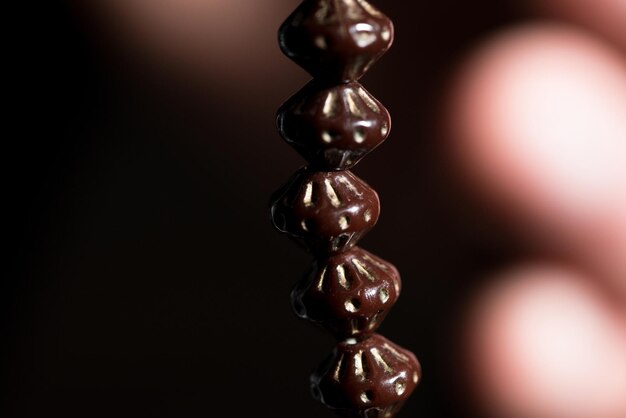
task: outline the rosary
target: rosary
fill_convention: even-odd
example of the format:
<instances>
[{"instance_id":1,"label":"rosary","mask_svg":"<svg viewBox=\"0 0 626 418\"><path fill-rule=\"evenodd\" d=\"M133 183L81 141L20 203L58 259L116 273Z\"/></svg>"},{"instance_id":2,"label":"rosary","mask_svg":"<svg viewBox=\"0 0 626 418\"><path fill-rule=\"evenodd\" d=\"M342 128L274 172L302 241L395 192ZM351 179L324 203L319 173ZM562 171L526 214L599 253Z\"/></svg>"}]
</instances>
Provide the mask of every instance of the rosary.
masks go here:
<instances>
[{"instance_id":1,"label":"rosary","mask_svg":"<svg viewBox=\"0 0 626 418\"><path fill-rule=\"evenodd\" d=\"M357 246L358 241L376 224L380 213L378 193L348 170L389 137L391 125L389 113L358 81L393 44L394 30L391 20L364 0L304 0L279 29L279 44L284 53L313 76L313 80L281 106L277 115L278 130L285 141L296 149L308 162L271 198L271 218L275 227L303 245L315 258L306 277L297 284L291 295L292 305L298 316L318 323L334 335L339 342L329 357L310 378L312 396L344 417L383 418L393 417L414 390L420 378L420 366L414 355L375 332L399 296L401 288L400 274L393 265Z\"/></svg>"}]
</instances>

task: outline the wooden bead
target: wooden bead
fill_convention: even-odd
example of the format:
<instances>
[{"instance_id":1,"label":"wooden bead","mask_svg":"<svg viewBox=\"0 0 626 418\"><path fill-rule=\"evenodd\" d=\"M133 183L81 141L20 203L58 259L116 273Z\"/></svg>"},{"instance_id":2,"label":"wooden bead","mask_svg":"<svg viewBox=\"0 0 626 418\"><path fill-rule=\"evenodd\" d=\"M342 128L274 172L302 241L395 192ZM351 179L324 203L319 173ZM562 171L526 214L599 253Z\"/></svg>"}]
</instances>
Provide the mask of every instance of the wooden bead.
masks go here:
<instances>
[{"instance_id":1,"label":"wooden bead","mask_svg":"<svg viewBox=\"0 0 626 418\"><path fill-rule=\"evenodd\" d=\"M365 338L376 330L398 298L401 287L400 277L396 268L391 264L356 246L349 251L314 262L310 274L292 291L292 301L294 309L299 316L316 322L328 329L340 339L351 338Z\"/></svg>"},{"instance_id":2,"label":"wooden bead","mask_svg":"<svg viewBox=\"0 0 626 418\"><path fill-rule=\"evenodd\" d=\"M305 0L283 24L279 31L279 42L282 50L286 55L316 78L332 81L357 81L393 44L394 30L392 21L365 0Z\"/></svg>"},{"instance_id":3,"label":"wooden bead","mask_svg":"<svg viewBox=\"0 0 626 418\"><path fill-rule=\"evenodd\" d=\"M283 104L278 113L277 121L279 131L284 139L291 145L313 166L325 171L349 169L355 165L367 154L377 147L388 137L391 126L390 116L386 108L358 83L354 82L332 86L313 81Z\"/></svg>"},{"instance_id":4,"label":"wooden bead","mask_svg":"<svg viewBox=\"0 0 626 418\"><path fill-rule=\"evenodd\" d=\"M275 195L271 209L272 220L276 228L301 242L317 255L334 254L350 249L376 224L380 213L380 203L377 193L364 182L349 171L329 172L316 172L305 167L295 174L289 183Z\"/></svg>"},{"instance_id":5,"label":"wooden bead","mask_svg":"<svg viewBox=\"0 0 626 418\"><path fill-rule=\"evenodd\" d=\"M305 158L309 165L299 170L271 199L271 219L276 228L306 246L316 257L308 275L292 291L292 304L297 314L326 328L341 341L328 359L311 378L312 395L345 418L388 418L394 415L413 391L420 379L420 366L413 354L374 333L398 298L401 288L400 275L394 266L355 245L377 222L380 212L380 202L375 191L348 170L387 139L391 128L390 116L386 109L357 82L393 43L394 29L390 20L365 0L304 0L279 29L279 45L286 55L310 73L315 79L282 105L277 114L277 125L281 136Z\"/></svg>"},{"instance_id":6,"label":"wooden bead","mask_svg":"<svg viewBox=\"0 0 626 418\"><path fill-rule=\"evenodd\" d=\"M349 339L338 344L331 355L311 378L312 395L327 406L336 410L342 415L350 417L369 418L388 418L398 411L406 399L410 396L420 379L421 369L418 361L411 352L400 347L378 334L374 334L370 338L360 341Z\"/></svg>"}]
</instances>

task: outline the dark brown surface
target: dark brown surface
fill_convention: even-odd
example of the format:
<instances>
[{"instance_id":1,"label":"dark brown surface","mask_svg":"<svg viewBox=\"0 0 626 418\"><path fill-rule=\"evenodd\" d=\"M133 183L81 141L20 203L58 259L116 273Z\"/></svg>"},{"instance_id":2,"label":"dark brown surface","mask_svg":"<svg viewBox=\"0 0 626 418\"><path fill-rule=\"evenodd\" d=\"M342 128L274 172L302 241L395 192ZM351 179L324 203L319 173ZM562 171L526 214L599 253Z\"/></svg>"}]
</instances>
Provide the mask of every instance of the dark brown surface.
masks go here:
<instances>
[{"instance_id":1,"label":"dark brown surface","mask_svg":"<svg viewBox=\"0 0 626 418\"><path fill-rule=\"evenodd\" d=\"M394 28L390 20L370 4L363 0L305 0L289 17L280 28L279 41L281 48L286 55L316 78L337 81L357 80L366 73L369 69L389 48L393 42Z\"/></svg>"},{"instance_id":2,"label":"dark brown surface","mask_svg":"<svg viewBox=\"0 0 626 418\"><path fill-rule=\"evenodd\" d=\"M331 331L341 340L350 337L361 338L366 337L377 329L398 298L401 290L401 283L399 273L393 265L360 248L356 247L348 251L328 258L315 261L306 279L302 280L292 294L292 303L297 314L302 317L319 323Z\"/></svg>"},{"instance_id":3,"label":"dark brown surface","mask_svg":"<svg viewBox=\"0 0 626 418\"><path fill-rule=\"evenodd\" d=\"M314 75L315 80L284 104L278 112L278 127L281 134L313 164L295 175L270 208L274 225L281 231L302 239L318 258L312 272L292 294L293 305L299 315L316 320L324 325L340 339L332 359L311 377L313 396L325 405L348 417L390 418L397 413L419 381L419 365L414 355L372 332L378 327L397 299L401 288L400 276L395 267L360 249L350 250L365 233L376 224L381 209L377 194L349 171L328 172L352 167L362 157L387 138L391 122L388 111L355 81L393 44L393 26L390 20L364 0L305 0L280 29L279 37L282 51Z\"/></svg>"},{"instance_id":4,"label":"dark brown surface","mask_svg":"<svg viewBox=\"0 0 626 418\"><path fill-rule=\"evenodd\" d=\"M383 105L379 102L356 81L336 86L329 85L313 81L292 97L279 109L277 120L279 131L285 140L291 145L310 163L321 171L340 170L352 168L366 155L382 143L390 133L391 125L390 115Z\"/></svg>"},{"instance_id":5,"label":"dark brown surface","mask_svg":"<svg viewBox=\"0 0 626 418\"><path fill-rule=\"evenodd\" d=\"M338 344L330 357L311 378L313 396L321 400L326 405L337 410L342 415L367 418L381 418L393 416L412 393L420 380L421 370L418 361L411 352L400 347L378 334L375 334L363 341L347 340Z\"/></svg>"},{"instance_id":6,"label":"dark brown surface","mask_svg":"<svg viewBox=\"0 0 626 418\"><path fill-rule=\"evenodd\" d=\"M299 240L312 251L317 254L333 254L352 248L376 223L380 214L380 203L377 193L364 182L349 171L329 172L317 172L304 167L279 191L275 195L271 209L272 221L277 229Z\"/></svg>"}]
</instances>

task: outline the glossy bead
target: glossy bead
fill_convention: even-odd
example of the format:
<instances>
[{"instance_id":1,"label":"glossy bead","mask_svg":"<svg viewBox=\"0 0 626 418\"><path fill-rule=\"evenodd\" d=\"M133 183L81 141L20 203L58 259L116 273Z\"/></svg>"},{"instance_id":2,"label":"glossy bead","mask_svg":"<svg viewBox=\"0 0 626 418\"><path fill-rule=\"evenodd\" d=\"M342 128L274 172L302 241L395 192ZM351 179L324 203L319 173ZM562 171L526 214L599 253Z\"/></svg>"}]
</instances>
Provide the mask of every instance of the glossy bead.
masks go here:
<instances>
[{"instance_id":1,"label":"glossy bead","mask_svg":"<svg viewBox=\"0 0 626 418\"><path fill-rule=\"evenodd\" d=\"M328 86L315 81L310 83L284 103L278 112L277 122L279 131L284 139L290 144L311 164L323 170L342 170L352 168L363 157L378 146L388 137L391 125L390 115L383 105L379 102L357 82L353 82L334 86Z\"/></svg>"},{"instance_id":2,"label":"glossy bead","mask_svg":"<svg viewBox=\"0 0 626 418\"><path fill-rule=\"evenodd\" d=\"M376 330L398 298L401 287L400 277L396 268L391 264L356 246L349 251L314 262L310 274L292 291L292 302L294 309L299 316L319 323L328 329L341 339L352 337L363 338Z\"/></svg>"},{"instance_id":3,"label":"glossy bead","mask_svg":"<svg viewBox=\"0 0 626 418\"><path fill-rule=\"evenodd\" d=\"M388 418L398 411L404 402L412 393L420 379L421 371L419 363L413 354L377 334L373 334L370 338L360 341L349 339L338 344L331 355L311 378L312 395L327 406L348 417L371 418Z\"/></svg>"},{"instance_id":4,"label":"glossy bead","mask_svg":"<svg viewBox=\"0 0 626 418\"><path fill-rule=\"evenodd\" d=\"M393 41L394 31L393 25L389 18L384 15L365 0L305 0L283 24L279 31L279 41L282 51L295 62L309 72L313 77L335 81L357 81L390 47Z\"/></svg>"},{"instance_id":5,"label":"glossy bead","mask_svg":"<svg viewBox=\"0 0 626 418\"><path fill-rule=\"evenodd\" d=\"M275 194L271 208L271 217L276 228L300 241L317 255L335 254L353 247L377 222L380 212L380 204L378 196L372 188L349 171L327 172L316 172L304 167L294 175L289 183Z\"/></svg>"}]
</instances>

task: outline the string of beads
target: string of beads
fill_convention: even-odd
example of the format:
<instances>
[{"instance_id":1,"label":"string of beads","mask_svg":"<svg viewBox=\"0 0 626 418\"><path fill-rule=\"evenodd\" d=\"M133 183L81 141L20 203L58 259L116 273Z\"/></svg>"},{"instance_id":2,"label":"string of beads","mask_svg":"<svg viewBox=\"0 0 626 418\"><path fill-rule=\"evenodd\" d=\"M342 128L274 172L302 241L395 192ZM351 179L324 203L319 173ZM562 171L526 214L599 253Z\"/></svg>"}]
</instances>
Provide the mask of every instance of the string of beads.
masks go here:
<instances>
[{"instance_id":1,"label":"string of beads","mask_svg":"<svg viewBox=\"0 0 626 418\"><path fill-rule=\"evenodd\" d=\"M333 352L311 377L311 389L314 397L343 416L357 418L387 418L394 415L414 390L420 378L420 366L414 355L375 332L399 296L401 288L400 274L393 265L357 246L358 241L376 224L381 211L377 192L348 170L389 137L391 125L390 114L358 81L393 43L394 29L391 20L364 0L304 0L279 29L279 44L284 53L313 76L313 80L280 107L277 118L278 129L284 140L295 148L308 162L272 197L271 216L276 228L304 245L315 257L309 273L292 291L292 305L299 316L318 323L330 331L339 341Z\"/></svg>"}]
</instances>

